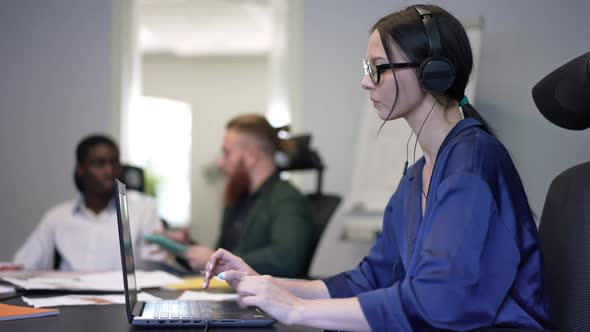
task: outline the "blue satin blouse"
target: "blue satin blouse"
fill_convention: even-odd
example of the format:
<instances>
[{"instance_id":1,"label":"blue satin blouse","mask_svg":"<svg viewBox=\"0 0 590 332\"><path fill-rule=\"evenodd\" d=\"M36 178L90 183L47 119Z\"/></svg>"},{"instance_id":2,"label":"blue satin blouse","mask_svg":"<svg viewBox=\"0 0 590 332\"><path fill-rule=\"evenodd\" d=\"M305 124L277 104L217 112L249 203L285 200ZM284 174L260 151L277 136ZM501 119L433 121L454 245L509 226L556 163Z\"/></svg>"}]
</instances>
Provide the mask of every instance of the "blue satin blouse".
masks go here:
<instances>
[{"instance_id":1,"label":"blue satin blouse","mask_svg":"<svg viewBox=\"0 0 590 332\"><path fill-rule=\"evenodd\" d=\"M507 151L499 141L483 129L478 121L468 118L459 122L446 137L439 150L432 174L424 215L421 207L423 158L414 164L403 177L385 209L382 233L378 236L370 252L355 269L324 280L332 298L358 297L364 314L374 331L427 331L450 330L461 331L490 326L540 328L550 326L547 293L543 286L542 262L536 227L521 180Z\"/></svg>"}]
</instances>

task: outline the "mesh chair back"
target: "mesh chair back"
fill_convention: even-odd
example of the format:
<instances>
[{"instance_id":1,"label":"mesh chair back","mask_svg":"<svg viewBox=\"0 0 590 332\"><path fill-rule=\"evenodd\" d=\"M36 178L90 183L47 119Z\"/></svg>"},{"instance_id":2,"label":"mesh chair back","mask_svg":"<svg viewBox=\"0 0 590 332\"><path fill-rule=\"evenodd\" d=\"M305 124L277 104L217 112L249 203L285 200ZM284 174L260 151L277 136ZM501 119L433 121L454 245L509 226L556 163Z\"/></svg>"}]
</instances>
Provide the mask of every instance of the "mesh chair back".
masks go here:
<instances>
[{"instance_id":1,"label":"mesh chair back","mask_svg":"<svg viewBox=\"0 0 590 332\"><path fill-rule=\"evenodd\" d=\"M316 232L317 240L319 240L329 221L331 217L340 203L341 199L338 195L322 194L317 194L308 194L307 197L311 205L314 221Z\"/></svg>"},{"instance_id":2,"label":"mesh chair back","mask_svg":"<svg viewBox=\"0 0 590 332\"><path fill-rule=\"evenodd\" d=\"M143 169L141 168L129 165L123 165L122 168L121 181L125 184L127 188L143 192L145 191L145 178Z\"/></svg>"},{"instance_id":3,"label":"mesh chair back","mask_svg":"<svg viewBox=\"0 0 590 332\"><path fill-rule=\"evenodd\" d=\"M549 291L552 317L560 331L566 332L588 331L590 327L590 163L585 163L566 170L554 179L547 194L539 230L540 240L544 261L546 283Z\"/></svg>"},{"instance_id":4,"label":"mesh chair back","mask_svg":"<svg viewBox=\"0 0 590 332\"><path fill-rule=\"evenodd\" d=\"M316 250L322 235L335 211L341 202L341 197L336 195L314 193L306 195L310 203L313 216L314 226L314 236L312 240L312 250L310 250L310 255L307 268L309 276L309 268L311 264L311 261Z\"/></svg>"}]
</instances>

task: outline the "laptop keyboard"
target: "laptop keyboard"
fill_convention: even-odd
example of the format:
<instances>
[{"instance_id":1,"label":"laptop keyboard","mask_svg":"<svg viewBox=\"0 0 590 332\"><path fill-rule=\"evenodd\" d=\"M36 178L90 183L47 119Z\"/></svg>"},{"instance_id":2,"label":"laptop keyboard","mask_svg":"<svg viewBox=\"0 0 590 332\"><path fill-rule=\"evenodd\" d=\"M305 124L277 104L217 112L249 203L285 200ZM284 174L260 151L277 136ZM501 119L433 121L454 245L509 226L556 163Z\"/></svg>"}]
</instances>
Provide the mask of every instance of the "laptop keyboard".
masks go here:
<instances>
[{"instance_id":1,"label":"laptop keyboard","mask_svg":"<svg viewBox=\"0 0 590 332\"><path fill-rule=\"evenodd\" d=\"M235 305L229 304L196 301L162 300L164 301L150 302L146 302L142 316L150 316L155 319L211 319L221 316L226 311L226 307Z\"/></svg>"}]
</instances>

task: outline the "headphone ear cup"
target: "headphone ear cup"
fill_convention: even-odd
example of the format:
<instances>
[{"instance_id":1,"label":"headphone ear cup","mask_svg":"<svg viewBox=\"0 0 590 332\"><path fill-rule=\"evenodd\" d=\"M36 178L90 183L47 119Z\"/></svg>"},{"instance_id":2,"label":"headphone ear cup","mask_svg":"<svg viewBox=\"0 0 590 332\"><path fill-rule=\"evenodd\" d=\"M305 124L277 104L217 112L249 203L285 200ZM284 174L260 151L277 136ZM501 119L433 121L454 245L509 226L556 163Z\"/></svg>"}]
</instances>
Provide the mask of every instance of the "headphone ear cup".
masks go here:
<instances>
[{"instance_id":1,"label":"headphone ear cup","mask_svg":"<svg viewBox=\"0 0 590 332\"><path fill-rule=\"evenodd\" d=\"M423 61L418 69L418 79L423 88L427 91L433 93L443 93L451 87L455 78L455 70L453 65L450 61L443 57L437 56L430 57Z\"/></svg>"}]
</instances>

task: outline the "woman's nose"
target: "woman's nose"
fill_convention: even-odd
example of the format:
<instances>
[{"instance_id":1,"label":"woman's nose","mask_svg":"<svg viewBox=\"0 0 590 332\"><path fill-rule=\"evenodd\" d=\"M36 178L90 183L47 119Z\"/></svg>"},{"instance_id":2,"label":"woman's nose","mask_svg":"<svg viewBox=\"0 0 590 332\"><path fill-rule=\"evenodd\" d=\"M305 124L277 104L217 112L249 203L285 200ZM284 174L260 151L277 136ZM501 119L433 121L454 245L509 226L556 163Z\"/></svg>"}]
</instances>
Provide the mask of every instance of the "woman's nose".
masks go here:
<instances>
[{"instance_id":1,"label":"woman's nose","mask_svg":"<svg viewBox=\"0 0 590 332\"><path fill-rule=\"evenodd\" d=\"M361 82L361 87L366 90L368 90L374 88L374 85L372 81L369 76L370 75L365 74L362 79Z\"/></svg>"}]
</instances>

